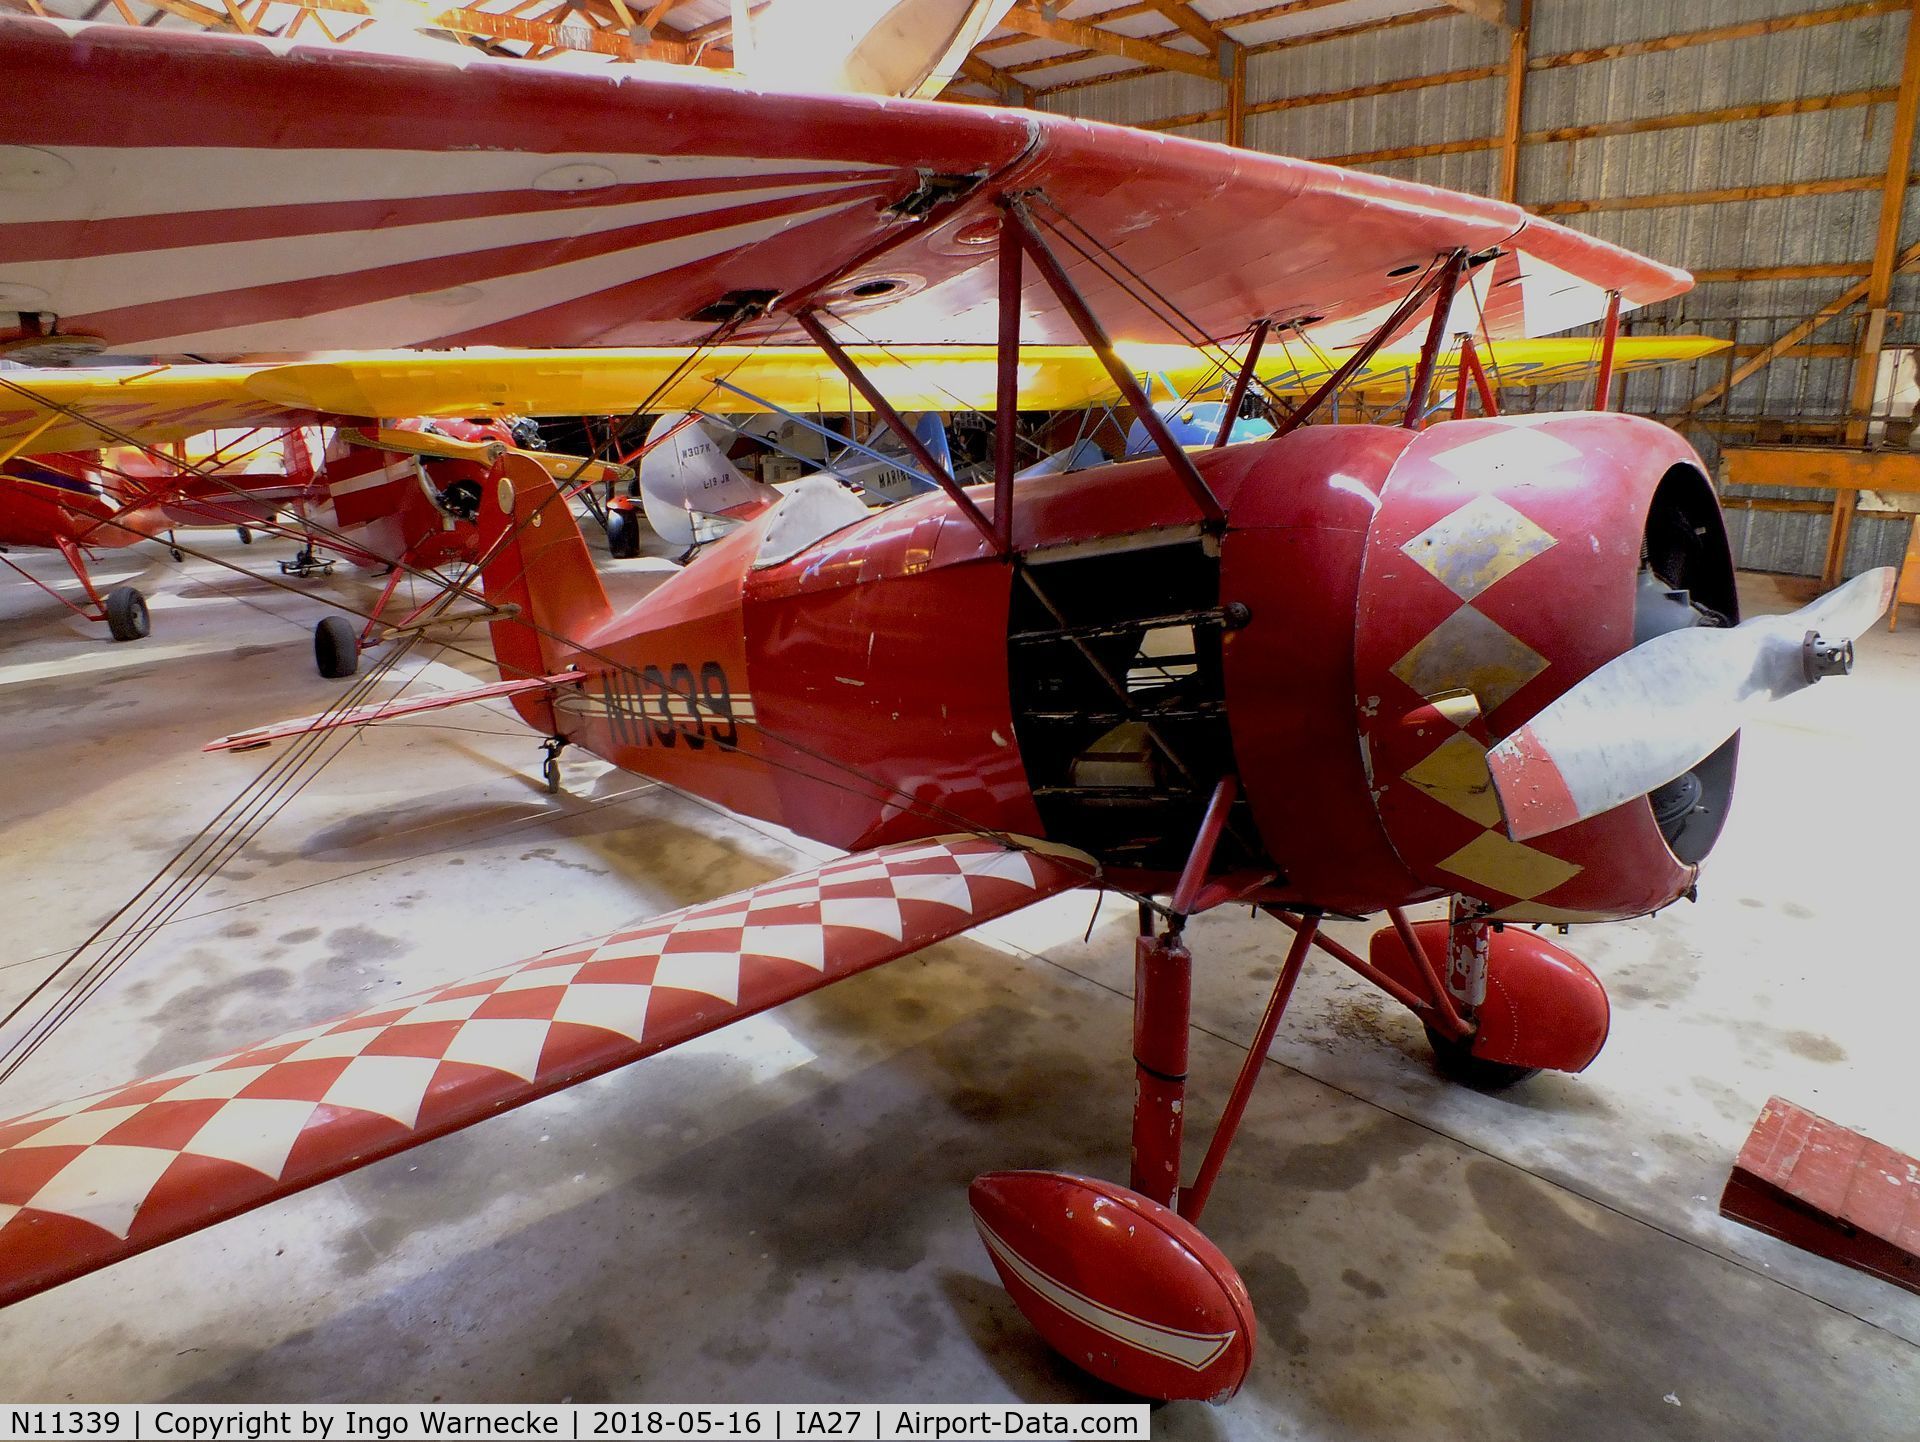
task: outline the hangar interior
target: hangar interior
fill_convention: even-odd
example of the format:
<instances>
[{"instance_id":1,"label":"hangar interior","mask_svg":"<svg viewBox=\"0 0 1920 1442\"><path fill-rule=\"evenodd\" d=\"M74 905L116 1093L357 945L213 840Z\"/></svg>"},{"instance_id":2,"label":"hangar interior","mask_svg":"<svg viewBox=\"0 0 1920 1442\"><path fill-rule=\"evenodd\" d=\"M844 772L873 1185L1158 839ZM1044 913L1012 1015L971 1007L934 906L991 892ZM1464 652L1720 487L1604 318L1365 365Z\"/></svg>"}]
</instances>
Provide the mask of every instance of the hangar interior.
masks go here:
<instances>
[{"instance_id":1,"label":"hangar interior","mask_svg":"<svg viewBox=\"0 0 1920 1442\"><path fill-rule=\"evenodd\" d=\"M1857 637L1858 672L1744 717L1732 818L1690 897L1647 917L1543 932L1593 968L1611 1003L1611 1034L1589 1067L1480 1090L1437 1071L1420 1019L1324 956L1303 969L1206 1217L1259 1315L1259 1355L1232 1401L1157 1408L1156 1438L1913 1438L1920 1413L1920 1302L1911 1291L1724 1218L1720 1193L1761 1109L1778 1096L1918 1156L1920 1120L1906 1066L1920 994L1906 902L1920 794L1920 459L1912 437L1920 389L1919 2L1786 0L1415 0L1017 0L965 54L940 99L958 107L1012 106L1329 164L1501 201L1692 273L1691 289L1623 316L1620 337L1711 336L1724 350L1613 379L1497 387L1504 414L1611 409L1669 425L1699 453L1723 506L1744 616L1783 614L1876 567L1900 573L1892 612ZM1134 1093L1135 899L1114 890L1060 894L855 979L0 1310L0 1396L8 1400L1115 1400L1123 1395L1054 1355L1005 1294L968 1216L967 1181L1001 1167L1125 1177ZM225 529L95 555L95 586L143 592L154 634L124 645L45 595L71 582L58 554L17 549L0 581L0 811L8 830L0 1009L30 1002L155 873L192 881L123 965L0 1076L7 1118L823 863L836 848L574 748L558 753L558 793L542 786L538 745L505 698L362 730L274 797L244 848L216 859L193 849L243 829L226 807L266 755L202 754L212 738L335 706L342 683L313 674L313 626L331 602L362 615L384 580L349 567L291 582L271 563L292 548ZM3 0L8 11L171 32L229 32L355 46L400 23L531 69L733 64L736 26L809 0L576 0L550 7L491 0L398 21L360 0ZM1288 949L1285 930L1239 904L1194 917L1189 1166L1228 1096ZM387 678L423 693L497 681L485 625L409 648ZM575 506L608 595L634 601L681 574L682 547L646 533L629 559ZM1382 918L1327 917L1324 932L1363 956ZM1357 403L1401 405L1406 382Z\"/></svg>"}]
</instances>

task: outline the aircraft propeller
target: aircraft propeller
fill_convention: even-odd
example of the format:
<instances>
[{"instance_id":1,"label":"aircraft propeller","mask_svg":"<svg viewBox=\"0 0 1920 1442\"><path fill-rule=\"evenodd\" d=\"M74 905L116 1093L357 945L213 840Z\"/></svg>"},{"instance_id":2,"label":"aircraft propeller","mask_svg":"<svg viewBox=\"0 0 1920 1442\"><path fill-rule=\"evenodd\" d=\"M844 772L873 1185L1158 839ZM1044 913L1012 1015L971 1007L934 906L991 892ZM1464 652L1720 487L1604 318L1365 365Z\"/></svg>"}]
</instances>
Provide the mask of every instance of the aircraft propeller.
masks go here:
<instances>
[{"instance_id":1,"label":"aircraft propeller","mask_svg":"<svg viewBox=\"0 0 1920 1442\"><path fill-rule=\"evenodd\" d=\"M1851 672L1854 639L1884 614L1891 600L1897 573L1884 567L1866 573L1791 614L1754 618L1732 627L1690 625L1651 637L1593 672L1487 753L1492 782L1510 837L1521 842L1590 818L1682 778L1735 734L1760 706L1797 692L1827 676Z\"/></svg>"}]
</instances>

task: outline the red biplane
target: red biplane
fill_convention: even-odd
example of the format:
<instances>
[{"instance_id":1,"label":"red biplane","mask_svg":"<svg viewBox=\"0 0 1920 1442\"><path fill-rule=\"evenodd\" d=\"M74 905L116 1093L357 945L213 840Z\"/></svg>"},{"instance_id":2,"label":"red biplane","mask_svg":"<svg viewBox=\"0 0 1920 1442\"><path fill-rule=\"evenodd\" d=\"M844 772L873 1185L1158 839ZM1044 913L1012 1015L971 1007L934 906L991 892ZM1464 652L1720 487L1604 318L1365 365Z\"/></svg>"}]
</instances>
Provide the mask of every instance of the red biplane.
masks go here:
<instances>
[{"instance_id":1,"label":"red biplane","mask_svg":"<svg viewBox=\"0 0 1920 1442\"><path fill-rule=\"evenodd\" d=\"M146 597L129 585L100 596L89 573L88 554L156 539L184 559L175 528L235 527L246 541L257 531L297 540L301 550L280 571L301 576L327 573L337 557L386 576L387 584L358 629L343 616L329 616L315 627L315 664L329 678L354 674L362 650L377 641L397 585L410 576L450 585L440 567L471 565L477 554L474 522L482 481L503 450L537 438L519 417L413 419L391 423L223 393L256 373L247 367L158 367L142 372L74 370L51 374L12 372L0 380L9 408L0 409L0 430L10 431L0 463L0 547L58 549L80 583L87 605L76 604L3 555L1 560L83 617L106 622L115 640L138 640L150 630ZM583 485L625 477L626 469L579 457L545 455L549 467ZM18 454L48 432L64 441L112 445L102 450ZM206 430L198 424L211 416L244 424ZM166 397L182 390L217 399Z\"/></svg>"},{"instance_id":2,"label":"red biplane","mask_svg":"<svg viewBox=\"0 0 1920 1442\"><path fill-rule=\"evenodd\" d=\"M1732 562L1711 484L1685 442L1656 423L1604 412L1467 416L1435 425L1309 426L1342 379L1395 336L1424 337L1418 398L1454 335L1494 339L1605 319L1684 290L1686 275L1482 198L1055 116L472 63L458 69L234 39L8 22L0 46L28 215L0 225L9 275L44 291L61 327L163 352L478 342L732 344L806 336L839 364L940 490L874 514L832 482L801 483L634 605L611 605L554 479L524 457L504 456L481 487L480 564L501 683L535 733L849 851L846 859L0 1125L0 1298L17 1298L733 1022L1063 889L1100 884L1139 899L1131 1185L1050 1173L995 1173L974 1184L974 1213L997 1271L1042 1335L1094 1375L1151 1397L1223 1398L1244 1380L1254 1352L1252 1299L1198 1223L1295 980L1316 945L1414 1010L1446 1066L1478 1083L1588 1065L1609 1029L1605 990L1572 954L1507 922L1595 922L1650 913L1691 891L1725 818L1745 708L1849 667L1851 638L1885 603L1889 575L1867 575L1794 617L1738 624ZM1188 453L1165 434L1109 338L1160 339L1170 325L1186 341L1232 339L1243 378L1263 345L1306 336L1348 360L1265 441ZM1191 917L1230 902L1271 914L1287 958L1205 1159L1182 1169ZM1002 360L994 483L955 485L835 337L850 316L869 340L997 339ZM1021 340L1091 344L1155 441L1156 457L1012 483ZM329 715L218 741L229 748L459 701L459 694ZM1366 957L1320 934L1325 914L1387 916ZM1445 897L1452 920L1411 925L1404 908Z\"/></svg>"}]
</instances>

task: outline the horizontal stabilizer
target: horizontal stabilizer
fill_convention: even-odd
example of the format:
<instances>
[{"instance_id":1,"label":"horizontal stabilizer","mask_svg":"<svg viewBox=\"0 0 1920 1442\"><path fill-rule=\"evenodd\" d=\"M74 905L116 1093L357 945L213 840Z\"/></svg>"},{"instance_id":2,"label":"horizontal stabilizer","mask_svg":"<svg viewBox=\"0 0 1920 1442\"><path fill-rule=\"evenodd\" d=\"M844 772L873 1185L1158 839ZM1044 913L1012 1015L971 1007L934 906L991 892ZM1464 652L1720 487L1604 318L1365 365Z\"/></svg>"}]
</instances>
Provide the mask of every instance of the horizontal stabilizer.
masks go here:
<instances>
[{"instance_id":1,"label":"horizontal stabilizer","mask_svg":"<svg viewBox=\"0 0 1920 1442\"><path fill-rule=\"evenodd\" d=\"M395 699L286 721L227 735L205 744L203 752L251 750L279 740L344 727L363 726L483 700L495 699L581 684L585 673L567 672L556 675L504 681L466 690L440 693L403 700Z\"/></svg>"},{"instance_id":2,"label":"horizontal stabilizer","mask_svg":"<svg viewBox=\"0 0 1920 1442\"><path fill-rule=\"evenodd\" d=\"M1095 863L1080 853L1029 841L1014 850L991 838L957 835L900 844L845 857L606 935L559 948L149 1079L0 1122L0 1306L292 1193L703 1035L1092 879Z\"/></svg>"},{"instance_id":3,"label":"horizontal stabilizer","mask_svg":"<svg viewBox=\"0 0 1920 1442\"><path fill-rule=\"evenodd\" d=\"M497 442L470 442L428 431L381 427L343 429L340 435L351 443L387 452L438 459L459 459L490 467L504 454L522 455L540 466L554 479L565 484L589 484L620 483L633 478L630 466L556 452L524 450Z\"/></svg>"}]
</instances>

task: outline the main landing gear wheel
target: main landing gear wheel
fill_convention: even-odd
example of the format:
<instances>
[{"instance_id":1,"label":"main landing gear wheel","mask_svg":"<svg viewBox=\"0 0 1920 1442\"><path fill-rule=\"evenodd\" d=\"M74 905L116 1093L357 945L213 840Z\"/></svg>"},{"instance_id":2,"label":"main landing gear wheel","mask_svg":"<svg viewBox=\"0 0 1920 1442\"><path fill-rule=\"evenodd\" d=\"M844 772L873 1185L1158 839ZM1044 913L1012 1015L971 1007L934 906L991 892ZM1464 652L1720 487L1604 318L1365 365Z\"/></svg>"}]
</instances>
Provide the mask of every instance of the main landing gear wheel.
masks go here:
<instances>
[{"instance_id":1,"label":"main landing gear wheel","mask_svg":"<svg viewBox=\"0 0 1920 1442\"><path fill-rule=\"evenodd\" d=\"M104 606L108 628L115 641L129 641L146 637L150 631L150 618L146 600L140 591L130 586L122 586L109 593Z\"/></svg>"},{"instance_id":2,"label":"main landing gear wheel","mask_svg":"<svg viewBox=\"0 0 1920 1442\"><path fill-rule=\"evenodd\" d=\"M359 642L352 624L342 617L332 616L324 619L316 625L314 643L316 664L320 674L329 679L346 678L358 670Z\"/></svg>"},{"instance_id":3,"label":"main landing gear wheel","mask_svg":"<svg viewBox=\"0 0 1920 1442\"><path fill-rule=\"evenodd\" d=\"M1471 1040L1451 1037L1427 1024L1424 1029L1434 1056L1436 1068L1443 1076L1477 1090L1494 1091L1506 1089L1537 1074L1543 1068L1522 1066L1494 1061L1473 1055L1470 1050Z\"/></svg>"},{"instance_id":4,"label":"main landing gear wheel","mask_svg":"<svg viewBox=\"0 0 1920 1442\"><path fill-rule=\"evenodd\" d=\"M640 543L638 521L630 512L611 510L607 517L606 530L611 557L621 559L636 559L640 552Z\"/></svg>"}]
</instances>

